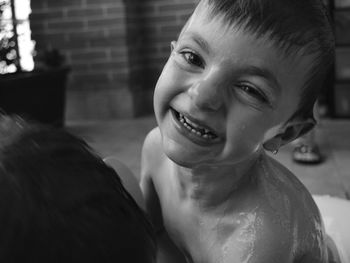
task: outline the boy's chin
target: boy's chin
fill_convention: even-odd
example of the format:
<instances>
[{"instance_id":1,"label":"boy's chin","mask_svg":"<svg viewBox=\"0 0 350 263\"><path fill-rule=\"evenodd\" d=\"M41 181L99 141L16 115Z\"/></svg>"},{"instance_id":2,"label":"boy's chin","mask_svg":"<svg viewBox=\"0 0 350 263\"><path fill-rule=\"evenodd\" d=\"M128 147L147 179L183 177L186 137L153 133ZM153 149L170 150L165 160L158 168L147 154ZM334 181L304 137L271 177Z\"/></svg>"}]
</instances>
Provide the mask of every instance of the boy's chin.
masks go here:
<instances>
[{"instance_id":1,"label":"boy's chin","mask_svg":"<svg viewBox=\"0 0 350 263\"><path fill-rule=\"evenodd\" d=\"M163 145L166 156L172 161L178 165L183 167L190 168L191 168L205 161L196 154L189 152L191 151L186 151L185 149L181 149L181 147L177 147L173 145Z\"/></svg>"},{"instance_id":2,"label":"boy's chin","mask_svg":"<svg viewBox=\"0 0 350 263\"><path fill-rule=\"evenodd\" d=\"M191 148L187 148L186 145L181 145L174 142L163 141L163 149L166 156L172 161L178 165L184 167L188 168L192 168L197 167L203 165L216 165L214 166L223 165L234 165L258 159L262 152L260 148L245 152L242 151L238 154L224 154L221 152L214 152L212 148L210 151L196 151L196 149Z\"/></svg>"},{"instance_id":3,"label":"boy's chin","mask_svg":"<svg viewBox=\"0 0 350 263\"><path fill-rule=\"evenodd\" d=\"M199 167L204 164L208 164L205 161L190 159L191 160L183 158L182 157L178 158L178 156L172 155L167 155L167 156L176 166L185 168L189 169L193 169L197 167Z\"/></svg>"}]
</instances>

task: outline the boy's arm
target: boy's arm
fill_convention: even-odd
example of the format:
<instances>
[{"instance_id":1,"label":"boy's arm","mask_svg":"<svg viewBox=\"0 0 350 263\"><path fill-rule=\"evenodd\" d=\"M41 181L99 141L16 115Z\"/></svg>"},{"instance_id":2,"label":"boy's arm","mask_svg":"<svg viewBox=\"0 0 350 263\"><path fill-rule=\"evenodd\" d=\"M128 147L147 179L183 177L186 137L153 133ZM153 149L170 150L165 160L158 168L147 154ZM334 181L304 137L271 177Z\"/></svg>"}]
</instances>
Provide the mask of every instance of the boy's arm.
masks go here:
<instances>
[{"instance_id":1,"label":"boy's arm","mask_svg":"<svg viewBox=\"0 0 350 263\"><path fill-rule=\"evenodd\" d=\"M163 224L162 220L161 209L159 198L153 181L153 174L155 171L155 167L159 158L156 153L157 150L153 149L156 147L158 148L155 142L156 139L155 130L154 128L146 137L142 149L141 164L140 187L144 198L146 210L157 232L163 228Z\"/></svg>"},{"instance_id":2,"label":"boy's arm","mask_svg":"<svg viewBox=\"0 0 350 263\"><path fill-rule=\"evenodd\" d=\"M182 254L173 243L165 230L162 218L162 212L158 194L157 193L154 183L153 173L155 170L161 163L159 154L161 150L160 145L157 145L157 129L153 129L147 136L142 149L141 164L141 176L140 185L145 201L146 212L148 213L153 224L156 232L158 246L157 263L182 263L186 262Z\"/></svg>"},{"instance_id":3,"label":"boy's arm","mask_svg":"<svg viewBox=\"0 0 350 263\"><path fill-rule=\"evenodd\" d=\"M158 196L150 176L141 177L141 185L142 191L144 195L146 206L146 210L150 217L155 229L156 233L158 250L157 253L157 263L184 263L186 262L182 254L174 244L168 235L164 227L162 218L161 213L161 209Z\"/></svg>"}]
</instances>

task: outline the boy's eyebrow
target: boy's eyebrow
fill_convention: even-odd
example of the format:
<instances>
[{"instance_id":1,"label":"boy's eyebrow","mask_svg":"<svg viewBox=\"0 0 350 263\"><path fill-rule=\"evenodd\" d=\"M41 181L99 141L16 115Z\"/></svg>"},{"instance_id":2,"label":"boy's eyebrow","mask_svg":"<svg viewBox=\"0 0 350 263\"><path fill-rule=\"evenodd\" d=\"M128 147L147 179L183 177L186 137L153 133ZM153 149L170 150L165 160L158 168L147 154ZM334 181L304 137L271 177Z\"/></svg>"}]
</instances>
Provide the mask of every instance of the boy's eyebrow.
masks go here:
<instances>
[{"instance_id":1,"label":"boy's eyebrow","mask_svg":"<svg viewBox=\"0 0 350 263\"><path fill-rule=\"evenodd\" d=\"M281 86L274 74L268 69L252 65L250 65L241 70L245 73L245 74L258 76L262 77L266 79L273 84L277 88L277 92L281 90Z\"/></svg>"},{"instance_id":2,"label":"boy's eyebrow","mask_svg":"<svg viewBox=\"0 0 350 263\"><path fill-rule=\"evenodd\" d=\"M211 49L209 43L197 33L189 31L184 34L185 37L186 35L191 38L205 51L209 54L210 54L212 50Z\"/></svg>"}]
</instances>

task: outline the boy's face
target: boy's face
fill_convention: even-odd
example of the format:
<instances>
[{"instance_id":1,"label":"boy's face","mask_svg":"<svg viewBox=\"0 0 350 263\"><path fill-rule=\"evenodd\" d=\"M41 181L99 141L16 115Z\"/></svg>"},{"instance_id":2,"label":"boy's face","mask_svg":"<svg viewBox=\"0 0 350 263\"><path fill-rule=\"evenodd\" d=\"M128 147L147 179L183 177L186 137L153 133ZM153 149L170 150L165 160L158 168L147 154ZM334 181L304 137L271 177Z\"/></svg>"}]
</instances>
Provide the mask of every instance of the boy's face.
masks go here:
<instances>
[{"instance_id":1,"label":"boy's face","mask_svg":"<svg viewBox=\"0 0 350 263\"><path fill-rule=\"evenodd\" d=\"M208 19L208 7L203 4L198 7L182 32L177 42L173 42L173 50L155 88L154 103L155 113L162 136L162 141L165 152L173 161L185 166L191 166L202 163L212 164L229 163L236 163L247 159L260 148L262 144L284 132L286 122L296 110L299 100L299 96L307 75L312 58L302 57L297 54L292 57L286 57L266 38L257 38L253 35L237 28L227 26L224 21L219 18Z\"/></svg>"}]
</instances>

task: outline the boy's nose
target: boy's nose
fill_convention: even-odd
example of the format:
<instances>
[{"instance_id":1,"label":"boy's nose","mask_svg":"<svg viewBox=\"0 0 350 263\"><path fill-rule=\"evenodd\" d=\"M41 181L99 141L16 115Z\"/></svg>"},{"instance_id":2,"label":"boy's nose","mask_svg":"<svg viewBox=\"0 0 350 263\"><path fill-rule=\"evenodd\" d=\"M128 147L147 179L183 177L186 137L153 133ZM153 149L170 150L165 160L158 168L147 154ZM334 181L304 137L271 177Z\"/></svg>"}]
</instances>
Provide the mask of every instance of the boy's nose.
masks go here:
<instances>
[{"instance_id":1,"label":"boy's nose","mask_svg":"<svg viewBox=\"0 0 350 263\"><path fill-rule=\"evenodd\" d=\"M194 103L198 108L208 110L215 111L219 110L222 106L224 102L223 94L224 90L222 86L221 88L222 83L219 79L217 75L219 75L212 72L212 74L204 77L198 80L189 88L188 92L191 98Z\"/></svg>"}]
</instances>

